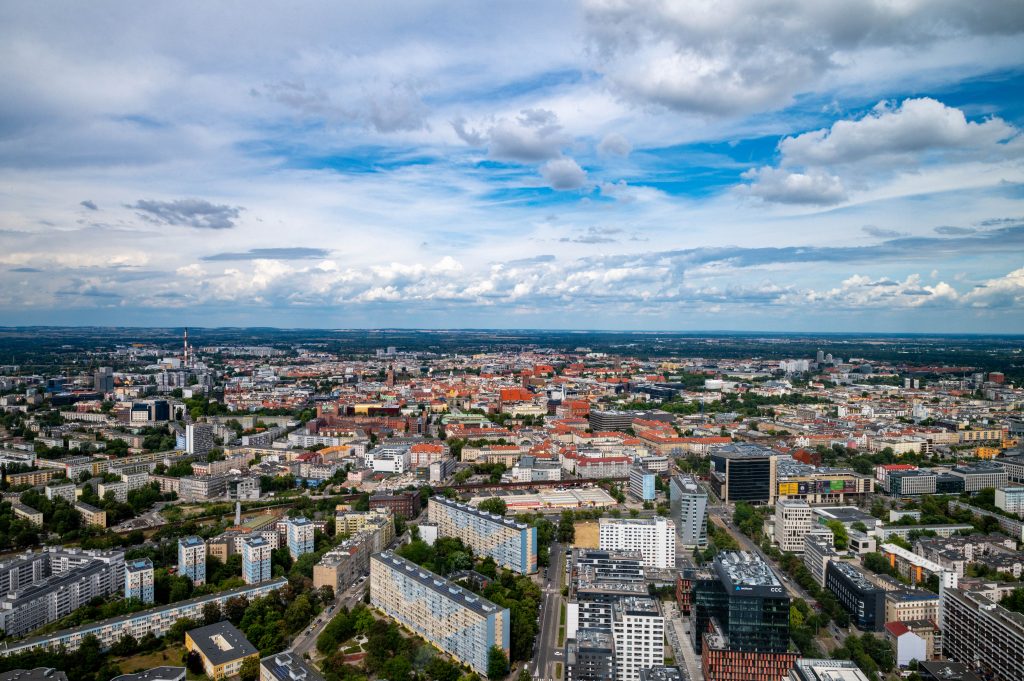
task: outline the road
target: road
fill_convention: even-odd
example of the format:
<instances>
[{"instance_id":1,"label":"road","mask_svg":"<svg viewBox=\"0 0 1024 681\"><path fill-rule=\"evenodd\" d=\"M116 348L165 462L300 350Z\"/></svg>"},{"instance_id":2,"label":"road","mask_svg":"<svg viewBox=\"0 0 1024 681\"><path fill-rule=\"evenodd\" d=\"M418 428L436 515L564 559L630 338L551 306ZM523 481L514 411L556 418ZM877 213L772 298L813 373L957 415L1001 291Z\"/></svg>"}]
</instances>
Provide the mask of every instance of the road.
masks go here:
<instances>
[{"instance_id":1,"label":"road","mask_svg":"<svg viewBox=\"0 0 1024 681\"><path fill-rule=\"evenodd\" d=\"M559 543L552 543L550 549L550 559L546 578L541 578L542 601L540 611L541 623L535 646L534 656L527 666L531 678L537 681L548 681L560 678L555 675L555 664L562 664L564 670L564 655L562 647L558 645L558 634L562 601L561 590L561 579L564 574L564 548Z\"/></svg>"},{"instance_id":2,"label":"road","mask_svg":"<svg viewBox=\"0 0 1024 681\"><path fill-rule=\"evenodd\" d=\"M302 657L308 654L312 655L317 638L333 617L342 606L352 609L362 598L364 592L368 587L368 583L364 580L352 585L337 597L332 605L323 611L311 622L309 626L297 635L290 648L297 656Z\"/></svg>"},{"instance_id":3,"label":"road","mask_svg":"<svg viewBox=\"0 0 1024 681\"><path fill-rule=\"evenodd\" d=\"M770 558L763 553L758 545L732 525L731 516L731 510L725 506L714 505L709 508L711 517L732 536L736 539L742 549L760 556L763 560L774 568L791 597L804 599L810 606L817 602L814 598L782 572L781 568Z\"/></svg>"}]
</instances>

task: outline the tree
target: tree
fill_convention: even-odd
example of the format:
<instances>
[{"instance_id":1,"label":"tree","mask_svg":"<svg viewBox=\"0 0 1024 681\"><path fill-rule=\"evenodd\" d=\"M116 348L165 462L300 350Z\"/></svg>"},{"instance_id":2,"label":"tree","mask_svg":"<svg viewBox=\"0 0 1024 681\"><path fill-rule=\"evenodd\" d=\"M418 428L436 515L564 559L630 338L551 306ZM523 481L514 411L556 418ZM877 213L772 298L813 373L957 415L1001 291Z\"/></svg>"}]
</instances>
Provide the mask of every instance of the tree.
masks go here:
<instances>
[{"instance_id":1,"label":"tree","mask_svg":"<svg viewBox=\"0 0 1024 681\"><path fill-rule=\"evenodd\" d=\"M837 520L831 520L826 523L827 527L833 531L835 539L835 548L838 550L847 550L849 540L846 528L843 523Z\"/></svg>"},{"instance_id":2,"label":"tree","mask_svg":"<svg viewBox=\"0 0 1024 681\"><path fill-rule=\"evenodd\" d=\"M204 624L209 625L221 621L222 617L222 613L220 605L216 602L208 602L203 607L203 618Z\"/></svg>"},{"instance_id":3,"label":"tree","mask_svg":"<svg viewBox=\"0 0 1024 681\"><path fill-rule=\"evenodd\" d=\"M509 671L509 663L508 658L504 650L498 646L492 646L488 652L487 677L490 679L500 679L506 677Z\"/></svg>"},{"instance_id":4,"label":"tree","mask_svg":"<svg viewBox=\"0 0 1024 681\"><path fill-rule=\"evenodd\" d=\"M194 674L199 675L204 673L204 668L202 658L196 650L193 650L187 653L185 663L188 670Z\"/></svg>"},{"instance_id":5,"label":"tree","mask_svg":"<svg viewBox=\"0 0 1024 681\"><path fill-rule=\"evenodd\" d=\"M461 675L459 667L440 656L434 656L430 661L424 670L427 677L433 681L458 681Z\"/></svg>"},{"instance_id":6,"label":"tree","mask_svg":"<svg viewBox=\"0 0 1024 681\"><path fill-rule=\"evenodd\" d=\"M239 670L239 676L242 681L255 681L259 676L260 668L258 656L250 656L243 661Z\"/></svg>"},{"instance_id":7,"label":"tree","mask_svg":"<svg viewBox=\"0 0 1024 681\"><path fill-rule=\"evenodd\" d=\"M494 514L504 516L507 510L507 505L505 501L498 497L492 497L479 503L478 508L479 510Z\"/></svg>"}]
</instances>

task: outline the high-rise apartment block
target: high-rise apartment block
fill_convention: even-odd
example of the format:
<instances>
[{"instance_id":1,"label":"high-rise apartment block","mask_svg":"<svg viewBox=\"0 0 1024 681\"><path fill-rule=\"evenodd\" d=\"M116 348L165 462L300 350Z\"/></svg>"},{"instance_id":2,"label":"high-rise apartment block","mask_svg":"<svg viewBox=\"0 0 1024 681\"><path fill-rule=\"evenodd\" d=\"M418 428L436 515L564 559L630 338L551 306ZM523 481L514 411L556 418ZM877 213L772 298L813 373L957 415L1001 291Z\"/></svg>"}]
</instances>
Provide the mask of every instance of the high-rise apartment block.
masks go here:
<instances>
[{"instance_id":1,"label":"high-rise apartment block","mask_svg":"<svg viewBox=\"0 0 1024 681\"><path fill-rule=\"evenodd\" d=\"M684 475L678 475L672 478L669 491L671 516L676 526L678 541L681 546L688 549L707 547L708 498L705 490L691 477Z\"/></svg>"},{"instance_id":2,"label":"high-rise apartment block","mask_svg":"<svg viewBox=\"0 0 1024 681\"><path fill-rule=\"evenodd\" d=\"M101 552L51 547L39 553L30 552L0 563L0 628L9 636L23 635L48 623L62 618L96 598L110 595L122 590L125 578L124 552L120 551Z\"/></svg>"},{"instance_id":3,"label":"high-rise apartment block","mask_svg":"<svg viewBox=\"0 0 1024 681\"><path fill-rule=\"evenodd\" d=\"M628 493L639 501L653 501L656 496L656 489L655 482L656 474L639 464L634 464L629 471Z\"/></svg>"},{"instance_id":4,"label":"high-rise apartment block","mask_svg":"<svg viewBox=\"0 0 1024 681\"><path fill-rule=\"evenodd\" d=\"M566 640L565 657L565 681L615 681L614 640L609 630L580 629L575 637Z\"/></svg>"},{"instance_id":5,"label":"high-rise apartment block","mask_svg":"<svg viewBox=\"0 0 1024 681\"><path fill-rule=\"evenodd\" d=\"M94 390L102 395L114 392L114 376L112 367L99 367L94 374Z\"/></svg>"},{"instance_id":6,"label":"high-rise apartment block","mask_svg":"<svg viewBox=\"0 0 1024 681\"><path fill-rule=\"evenodd\" d=\"M437 524L439 536L458 537L476 553L492 557L499 566L524 574L530 574L537 571L537 529L509 518L485 512L471 506L436 495L428 504L428 521Z\"/></svg>"},{"instance_id":7,"label":"high-rise apartment block","mask_svg":"<svg viewBox=\"0 0 1024 681\"><path fill-rule=\"evenodd\" d=\"M676 565L676 531L674 523L666 518L634 519L601 518L599 522L599 547L604 550L638 550L643 554L645 566L660 569L674 569Z\"/></svg>"},{"instance_id":8,"label":"high-rise apartment block","mask_svg":"<svg viewBox=\"0 0 1024 681\"><path fill-rule=\"evenodd\" d=\"M145 603L154 603L154 568L152 562L148 557L127 562L125 566L125 581L124 594L126 599L135 599Z\"/></svg>"},{"instance_id":9,"label":"high-rise apartment block","mask_svg":"<svg viewBox=\"0 0 1024 681\"><path fill-rule=\"evenodd\" d=\"M781 499L776 502L775 509L775 542L783 552L800 553L804 552L804 538L811 530L813 522L811 507L805 501L794 499Z\"/></svg>"},{"instance_id":10,"label":"high-rise apartment block","mask_svg":"<svg viewBox=\"0 0 1024 681\"><path fill-rule=\"evenodd\" d=\"M510 612L405 559L386 551L371 557L370 568L370 604L480 674L486 674L490 649L496 645L508 655L510 650Z\"/></svg>"},{"instance_id":11,"label":"high-rise apartment block","mask_svg":"<svg viewBox=\"0 0 1024 681\"><path fill-rule=\"evenodd\" d=\"M205 423L191 423L186 426L186 453L193 455L204 455L214 448L215 443L213 425Z\"/></svg>"},{"instance_id":12,"label":"high-rise apartment block","mask_svg":"<svg viewBox=\"0 0 1024 681\"><path fill-rule=\"evenodd\" d=\"M263 536L255 536L245 540L242 545L243 569L243 578L246 584L256 584L271 579L271 558L272 548L270 543Z\"/></svg>"},{"instance_id":13,"label":"high-rise apartment block","mask_svg":"<svg viewBox=\"0 0 1024 681\"><path fill-rule=\"evenodd\" d=\"M197 586L206 583L206 544L202 539L196 536L189 536L178 539L178 574L187 577Z\"/></svg>"},{"instance_id":14,"label":"high-rise apartment block","mask_svg":"<svg viewBox=\"0 0 1024 681\"><path fill-rule=\"evenodd\" d=\"M664 664L665 623L656 600L645 597L626 597L615 602L612 611L612 632L615 649L615 681L639 681L640 670Z\"/></svg>"},{"instance_id":15,"label":"high-rise apartment block","mask_svg":"<svg viewBox=\"0 0 1024 681\"><path fill-rule=\"evenodd\" d=\"M982 677L996 681L1018 681L1024 677L1024 617L999 605L980 593L946 587L942 590L941 627L943 634L943 652L949 658L968 664L983 671Z\"/></svg>"},{"instance_id":16,"label":"high-rise apartment block","mask_svg":"<svg viewBox=\"0 0 1024 681\"><path fill-rule=\"evenodd\" d=\"M312 553L314 550L314 540L315 528L312 522L306 518L302 517L289 518L286 522L286 531L287 545L290 554L293 560L306 553Z\"/></svg>"}]
</instances>

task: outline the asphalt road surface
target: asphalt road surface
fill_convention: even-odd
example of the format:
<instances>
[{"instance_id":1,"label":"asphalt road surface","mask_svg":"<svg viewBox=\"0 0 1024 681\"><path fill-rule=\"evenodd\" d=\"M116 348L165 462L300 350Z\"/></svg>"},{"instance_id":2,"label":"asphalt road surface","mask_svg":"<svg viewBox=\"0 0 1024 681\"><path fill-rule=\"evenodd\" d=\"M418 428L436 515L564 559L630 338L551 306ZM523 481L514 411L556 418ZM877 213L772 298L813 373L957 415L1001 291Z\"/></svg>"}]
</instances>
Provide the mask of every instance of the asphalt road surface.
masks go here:
<instances>
[{"instance_id":1,"label":"asphalt road surface","mask_svg":"<svg viewBox=\"0 0 1024 681\"><path fill-rule=\"evenodd\" d=\"M562 600L561 593L561 578L564 573L564 548L559 544L553 543L550 548L550 560L546 579L542 578L542 598L540 615L541 623L535 646L535 653L527 668L533 680L547 681L558 678L555 674L555 664L562 664L564 669L563 649L558 644L558 633Z\"/></svg>"}]
</instances>

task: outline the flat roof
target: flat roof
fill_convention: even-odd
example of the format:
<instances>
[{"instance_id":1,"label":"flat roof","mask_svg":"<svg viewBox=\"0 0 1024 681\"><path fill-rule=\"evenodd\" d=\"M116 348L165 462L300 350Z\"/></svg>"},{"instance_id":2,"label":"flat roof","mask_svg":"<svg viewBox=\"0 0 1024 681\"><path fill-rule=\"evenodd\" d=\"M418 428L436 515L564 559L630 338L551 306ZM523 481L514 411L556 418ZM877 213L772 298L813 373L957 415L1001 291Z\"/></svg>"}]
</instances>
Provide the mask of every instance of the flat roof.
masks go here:
<instances>
[{"instance_id":1,"label":"flat roof","mask_svg":"<svg viewBox=\"0 0 1024 681\"><path fill-rule=\"evenodd\" d=\"M714 562L715 570L724 581L728 583L728 591L736 591L747 592L756 590L760 591L764 588L781 587L781 582L767 563L755 554L743 551L728 551L719 553ZM779 593L785 596L785 591L780 589Z\"/></svg>"},{"instance_id":2,"label":"flat roof","mask_svg":"<svg viewBox=\"0 0 1024 681\"><path fill-rule=\"evenodd\" d=\"M500 524L513 529L522 530L528 527L526 524L518 522L514 519L480 510L473 506L443 497L435 497L430 498L429 503L434 505L434 503L466 513L495 524Z\"/></svg>"},{"instance_id":3,"label":"flat roof","mask_svg":"<svg viewBox=\"0 0 1024 681\"><path fill-rule=\"evenodd\" d=\"M227 620L188 631L187 633L201 653L215 666L217 666L258 653L254 645L250 643L243 633Z\"/></svg>"},{"instance_id":4,"label":"flat roof","mask_svg":"<svg viewBox=\"0 0 1024 681\"><path fill-rule=\"evenodd\" d=\"M503 610L498 605L461 587L438 575L389 551L371 556L371 561L376 561L387 565L393 570L456 603L485 617Z\"/></svg>"}]
</instances>

